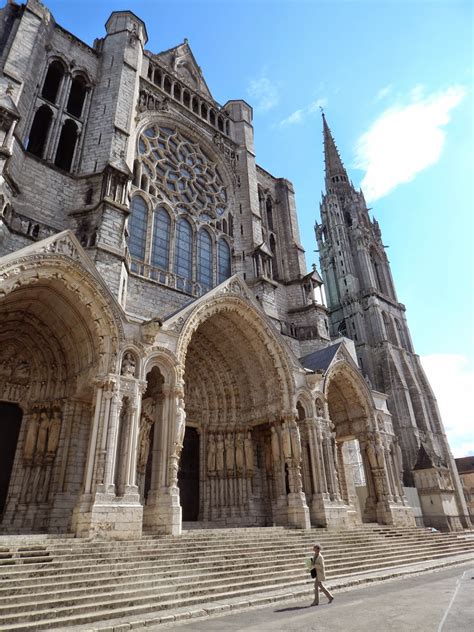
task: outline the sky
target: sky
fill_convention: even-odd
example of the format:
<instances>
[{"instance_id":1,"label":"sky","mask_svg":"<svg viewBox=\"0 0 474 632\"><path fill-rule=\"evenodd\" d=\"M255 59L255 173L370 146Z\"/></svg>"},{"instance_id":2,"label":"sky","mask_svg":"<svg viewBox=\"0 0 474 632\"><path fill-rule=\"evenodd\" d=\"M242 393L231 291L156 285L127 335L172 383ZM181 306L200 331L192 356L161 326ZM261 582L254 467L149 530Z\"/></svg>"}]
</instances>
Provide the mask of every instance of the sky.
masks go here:
<instances>
[{"instance_id":1,"label":"sky","mask_svg":"<svg viewBox=\"0 0 474 632\"><path fill-rule=\"evenodd\" d=\"M50 0L47 4L57 22L87 43L104 36L104 25L112 10L130 9L146 22L149 39L146 48L156 53L177 45L187 38L214 98L222 104L231 99L245 99L253 108L257 163L277 177L289 178L295 186L300 232L308 263L318 262L313 229L324 184L321 112L322 106L350 178L357 188L362 187L373 213L379 221L400 302L406 305L408 322L415 347L435 391L454 456L474 455L474 422L471 395L474 391L474 261L472 244L474 231L473 150L473 3L469 1L383 0L150 0L146 1L124 0Z\"/></svg>"}]
</instances>

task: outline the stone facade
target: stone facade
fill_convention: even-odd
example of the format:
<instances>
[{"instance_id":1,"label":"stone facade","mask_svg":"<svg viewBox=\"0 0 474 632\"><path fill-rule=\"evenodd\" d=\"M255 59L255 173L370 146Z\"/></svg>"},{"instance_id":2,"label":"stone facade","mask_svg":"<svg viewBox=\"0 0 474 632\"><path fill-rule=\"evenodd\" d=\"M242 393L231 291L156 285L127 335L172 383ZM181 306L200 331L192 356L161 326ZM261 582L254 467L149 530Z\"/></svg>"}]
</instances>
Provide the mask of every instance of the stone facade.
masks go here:
<instances>
[{"instance_id":1,"label":"stone facade","mask_svg":"<svg viewBox=\"0 0 474 632\"><path fill-rule=\"evenodd\" d=\"M4 436L1 471L2 531L7 532L72 532L80 536L100 534L121 539L147 533L180 533L183 520L225 525L348 526L365 520L405 526L415 521L402 489L403 459L384 394L371 389L359 370L354 345L346 338L332 339L318 271L307 272L301 247L292 184L267 174L255 161L251 106L238 99L221 106L213 99L187 42L157 55L146 50L146 25L130 11L113 12L106 24L106 35L91 48L60 27L42 3L30 0L25 5L7 4L1 20L0 133L0 409ZM345 457L349 440L363 468L368 500L361 507Z\"/></svg>"}]
</instances>

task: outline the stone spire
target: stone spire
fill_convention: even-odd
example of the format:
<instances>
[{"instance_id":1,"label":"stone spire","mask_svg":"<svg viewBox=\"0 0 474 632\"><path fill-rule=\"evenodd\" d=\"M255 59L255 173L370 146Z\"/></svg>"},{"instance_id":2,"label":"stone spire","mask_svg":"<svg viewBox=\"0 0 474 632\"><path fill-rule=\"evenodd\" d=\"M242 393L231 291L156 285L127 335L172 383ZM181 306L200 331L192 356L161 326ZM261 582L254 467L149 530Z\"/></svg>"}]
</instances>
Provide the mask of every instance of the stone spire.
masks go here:
<instances>
[{"instance_id":1,"label":"stone spire","mask_svg":"<svg viewBox=\"0 0 474 632\"><path fill-rule=\"evenodd\" d=\"M322 112L325 165L325 176L326 192L336 191L341 188L341 183L346 189L350 184L348 177L329 127L326 120L324 112Z\"/></svg>"}]
</instances>

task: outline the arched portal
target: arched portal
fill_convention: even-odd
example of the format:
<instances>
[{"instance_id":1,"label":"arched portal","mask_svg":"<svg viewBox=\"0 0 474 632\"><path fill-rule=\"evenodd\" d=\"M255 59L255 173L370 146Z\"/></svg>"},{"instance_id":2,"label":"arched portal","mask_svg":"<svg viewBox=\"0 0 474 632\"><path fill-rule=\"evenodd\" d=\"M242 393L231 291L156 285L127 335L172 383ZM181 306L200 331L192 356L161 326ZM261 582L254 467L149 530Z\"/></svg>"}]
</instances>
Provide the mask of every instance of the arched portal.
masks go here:
<instances>
[{"instance_id":1,"label":"arched portal","mask_svg":"<svg viewBox=\"0 0 474 632\"><path fill-rule=\"evenodd\" d=\"M202 305L190 316L180 338L178 352L183 367L184 397L187 427L178 478L183 489L191 484L189 480L189 456L186 452L186 440L191 441L191 435L198 441L199 471L195 471L194 489L198 492L199 508L197 518L201 521L232 525L265 524L288 521L287 491L285 483L285 462L280 448L287 429L283 421L289 414L294 425L295 411L289 412L294 390L292 373L286 353L263 318L247 301L235 296L227 296ZM184 493L181 499L184 516L189 511ZM278 444L272 451L272 435ZM286 467L291 469L291 462Z\"/></svg>"},{"instance_id":2,"label":"arched portal","mask_svg":"<svg viewBox=\"0 0 474 632\"><path fill-rule=\"evenodd\" d=\"M332 496L343 501L347 508L348 516L356 520L359 510L363 521L390 524L412 524L413 520L403 494L400 467L394 456L394 440L391 422L385 422L383 413L376 408L372 394L360 373L347 362L340 361L334 364L325 378L325 395L327 399L332 431L325 437L326 445L325 459L332 461L333 473L330 484ZM326 467L326 472L330 471L332 467Z\"/></svg>"},{"instance_id":3,"label":"arched portal","mask_svg":"<svg viewBox=\"0 0 474 632\"><path fill-rule=\"evenodd\" d=\"M119 343L119 330L95 280L78 262L63 254L47 252L42 241L40 252L21 254L21 279L17 277L18 265L13 255L0 259L0 271L3 281L0 297L0 401L20 410L22 418L12 465L0 458L0 468L4 478L10 473L6 502L0 529L4 531L68 531L71 527L72 511L78 499L83 481L91 423L94 380L100 372L110 371L114 364L113 345ZM67 244L69 254L73 254L76 242L65 235L61 245ZM17 421L7 415L8 431L14 434ZM59 243L49 240L49 247L59 248Z\"/></svg>"},{"instance_id":4,"label":"arched portal","mask_svg":"<svg viewBox=\"0 0 474 632\"><path fill-rule=\"evenodd\" d=\"M370 469L365 468L364 450L367 434L372 429L373 405L370 394L362 377L346 363L336 363L327 376L325 392L333 431L327 439L330 446L329 452L333 474L329 476L332 497L342 500L347 507L349 519L354 522L375 520L376 495Z\"/></svg>"}]
</instances>

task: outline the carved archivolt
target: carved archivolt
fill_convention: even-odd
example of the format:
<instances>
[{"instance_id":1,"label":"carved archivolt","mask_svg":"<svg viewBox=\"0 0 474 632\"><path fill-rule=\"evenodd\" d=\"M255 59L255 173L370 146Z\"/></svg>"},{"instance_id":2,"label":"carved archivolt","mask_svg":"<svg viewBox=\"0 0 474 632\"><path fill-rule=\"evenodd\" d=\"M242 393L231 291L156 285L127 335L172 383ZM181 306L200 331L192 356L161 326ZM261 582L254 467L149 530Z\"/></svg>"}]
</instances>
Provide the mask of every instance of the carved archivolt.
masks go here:
<instances>
[{"instance_id":1,"label":"carved archivolt","mask_svg":"<svg viewBox=\"0 0 474 632\"><path fill-rule=\"evenodd\" d=\"M85 330L90 332L90 349L93 356L93 362L99 371L108 372L117 370L117 350L124 337L120 311L103 283L91 274L85 267L85 255L81 255L80 246L68 231L38 244L38 251L16 257L5 257L0 265L0 300L20 289L35 288L43 292L51 288L62 296L85 324Z\"/></svg>"},{"instance_id":2,"label":"carved archivolt","mask_svg":"<svg viewBox=\"0 0 474 632\"><path fill-rule=\"evenodd\" d=\"M215 297L215 298L199 305L190 313L184 324L178 341L176 354L179 360L180 370L185 366L186 358L194 334L199 327L214 316L238 315L238 321L245 330L245 337L252 339L252 346L255 350L255 355L260 354L272 363L273 379L268 381L271 388L268 394L269 398L275 397L279 404L281 410L291 408L294 401L294 394L295 386L291 368L290 359L274 333L258 312L244 298L230 294ZM238 349L239 343L237 339L234 344Z\"/></svg>"}]
</instances>

